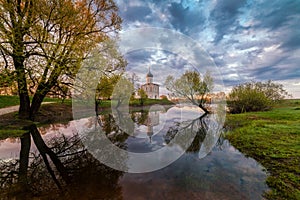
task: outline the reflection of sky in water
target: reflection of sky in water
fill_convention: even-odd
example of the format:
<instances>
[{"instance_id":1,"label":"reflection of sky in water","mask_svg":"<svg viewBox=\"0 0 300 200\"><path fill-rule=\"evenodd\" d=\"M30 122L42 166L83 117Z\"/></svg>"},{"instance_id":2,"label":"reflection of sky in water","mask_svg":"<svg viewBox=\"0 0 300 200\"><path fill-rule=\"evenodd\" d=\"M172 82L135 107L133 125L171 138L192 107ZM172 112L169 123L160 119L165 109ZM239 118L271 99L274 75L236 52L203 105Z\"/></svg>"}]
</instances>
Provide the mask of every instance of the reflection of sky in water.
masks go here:
<instances>
[{"instance_id":1,"label":"reflection of sky in water","mask_svg":"<svg viewBox=\"0 0 300 200\"><path fill-rule=\"evenodd\" d=\"M171 108L166 112L153 111L148 113L148 119L151 119L151 121L156 121L159 117L159 122L152 126L153 130L153 134L149 135L147 132L150 126L144 125L139 125L135 124L134 137L129 137L127 140L127 150L133 152L139 153L144 152L151 152L159 149L166 145L163 137L170 128L175 126L177 122L178 123L195 119L199 118L203 113L198 107L194 106L176 106Z\"/></svg>"},{"instance_id":2,"label":"reflection of sky in water","mask_svg":"<svg viewBox=\"0 0 300 200\"><path fill-rule=\"evenodd\" d=\"M265 183L266 175L261 166L255 160L245 157L226 141L220 146L216 147L203 159L198 159L198 152L191 152L186 153L173 163L167 167L151 173L135 174L126 173L119 182L122 190L124 200L135 199L239 199L261 199L262 192L268 188ZM159 112L159 124L153 127L154 132L151 144L145 131L147 130L145 125L135 125L136 131L147 137L141 138L129 136L126 141L129 150L135 152L150 152L161 148L166 144L163 137L167 130L177 122L195 119L200 115L198 108L185 106L184 108L176 107L171 108L166 112ZM55 136L63 135L70 136L76 133L75 125L84 129L93 129L95 122L91 119L84 119L76 121L72 121L67 124L58 124L40 128L43 137L46 141ZM0 159L11 158L18 158L20 150L20 139L7 139L0 141ZM36 151L34 145L31 150ZM154 133L157 129L159 133Z\"/></svg>"},{"instance_id":3,"label":"reflection of sky in water","mask_svg":"<svg viewBox=\"0 0 300 200\"><path fill-rule=\"evenodd\" d=\"M84 119L71 121L66 124L52 124L38 128L44 140L47 141L54 137L59 137L63 135L69 137L73 136L73 135L78 133L77 127L81 127L84 129L88 128L87 127L86 125L90 120L86 118ZM0 140L0 159L18 158L19 156L20 151L21 147L21 143L19 138L8 138L4 140ZM31 146L30 151L34 152L38 151L37 150L34 144L33 139L31 142Z\"/></svg>"},{"instance_id":4,"label":"reflection of sky in water","mask_svg":"<svg viewBox=\"0 0 300 200\"><path fill-rule=\"evenodd\" d=\"M140 174L127 174L119 181L122 188L124 199L184 199L253 199L262 199L261 194L268 188L264 182L266 176L262 167L254 160L246 157L225 141L221 147L222 151L216 148L207 156L203 159L198 159L197 153L191 153L185 154L179 159L167 167L155 172Z\"/></svg>"},{"instance_id":5,"label":"reflection of sky in water","mask_svg":"<svg viewBox=\"0 0 300 200\"><path fill-rule=\"evenodd\" d=\"M147 126L143 125L139 125L135 124L135 137L128 137L126 142L128 145L128 151L137 152L149 152L157 150L165 146L165 142L163 137L170 127L175 125L175 122L180 122L194 119L198 117L202 114L200 109L195 106L176 106L171 108L167 112L161 111L155 111L159 116L159 123L155 126L153 126L153 135L151 138L151 143L148 135L147 134ZM50 138L64 134L65 135L70 136L76 133L85 129L92 129L95 125L91 119L85 119L73 121L66 124L52 124L48 126L39 128L39 129L45 140L49 140ZM20 139L7 139L0 141L0 159L10 158L14 158L18 157L20 149ZM31 151L36 151L35 145L31 145ZM78 128L82 128L82 130L77 130Z\"/></svg>"},{"instance_id":6,"label":"reflection of sky in water","mask_svg":"<svg viewBox=\"0 0 300 200\"><path fill-rule=\"evenodd\" d=\"M20 143L20 139L18 138L8 138L4 140L0 140L0 159L13 158L17 158L19 157Z\"/></svg>"}]
</instances>

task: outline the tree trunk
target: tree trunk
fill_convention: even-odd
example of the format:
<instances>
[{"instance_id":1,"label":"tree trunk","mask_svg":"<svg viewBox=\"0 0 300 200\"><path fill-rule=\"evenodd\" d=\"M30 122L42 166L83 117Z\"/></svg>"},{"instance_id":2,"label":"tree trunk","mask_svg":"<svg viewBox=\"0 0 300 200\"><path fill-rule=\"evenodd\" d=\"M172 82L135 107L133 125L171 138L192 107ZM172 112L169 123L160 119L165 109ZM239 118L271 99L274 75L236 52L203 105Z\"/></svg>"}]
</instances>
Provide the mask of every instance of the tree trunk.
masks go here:
<instances>
[{"instance_id":1,"label":"tree trunk","mask_svg":"<svg viewBox=\"0 0 300 200\"><path fill-rule=\"evenodd\" d=\"M41 82L38 87L32 100L30 112L30 120L34 121L35 116L39 110L43 101L45 97L52 87L52 85L45 83Z\"/></svg>"},{"instance_id":2,"label":"tree trunk","mask_svg":"<svg viewBox=\"0 0 300 200\"><path fill-rule=\"evenodd\" d=\"M205 113L205 114L209 114L211 112L209 111L201 104L198 105L200 109L201 108Z\"/></svg>"},{"instance_id":3,"label":"tree trunk","mask_svg":"<svg viewBox=\"0 0 300 200\"><path fill-rule=\"evenodd\" d=\"M26 75L24 63L25 61L24 48L25 50L24 43L24 34L25 36L24 29L22 23L22 19L19 19L12 23L13 29L14 31L12 35L12 44L13 52L12 56L14 65L16 71L18 88L18 92L20 100L19 115L20 119L29 119L30 109L30 101L28 93Z\"/></svg>"},{"instance_id":4,"label":"tree trunk","mask_svg":"<svg viewBox=\"0 0 300 200\"><path fill-rule=\"evenodd\" d=\"M40 153L43 157L44 161L47 166L48 170L51 175L51 173L53 174L52 170L48 162L48 159L46 155L47 154L50 158L63 179L66 183L70 183L70 180L66 169L57 156L45 143L40 134L36 126L37 125L32 125L31 128L31 135L36 146ZM56 176L52 176L59 188L60 186L55 177Z\"/></svg>"},{"instance_id":5,"label":"tree trunk","mask_svg":"<svg viewBox=\"0 0 300 200\"><path fill-rule=\"evenodd\" d=\"M18 182L21 190L25 190L28 189L27 180L27 175L29 159L29 154L31 143L30 133L28 132L21 136L21 141L20 160L19 171Z\"/></svg>"},{"instance_id":6,"label":"tree trunk","mask_svg":"<svg viewBox=\"0 0 300 200\"><path fill-rule=\"evenodd\" d=\"M35 116L39 110L43 101L43 99L44 99L46 95L44 94L40 94L36 93L33 98L32 101L31 107L30 110L30 120L34 121Z\"/></svg>"},{"instance_id":7,"label":"tree trunk","mask_svg":"<svg viewBox=\"0 0 300 200\"><path fill-rule=\"evenodd\" d=\"M19 118L24 119L29 119L30 111L30 101L28 93L27 84L24 66L24 58L20 56L21 57L14 57L13 59L15 68L16 68L17 77L18 91L20 103L19 112Z\"/></svg>"}]
</instances>

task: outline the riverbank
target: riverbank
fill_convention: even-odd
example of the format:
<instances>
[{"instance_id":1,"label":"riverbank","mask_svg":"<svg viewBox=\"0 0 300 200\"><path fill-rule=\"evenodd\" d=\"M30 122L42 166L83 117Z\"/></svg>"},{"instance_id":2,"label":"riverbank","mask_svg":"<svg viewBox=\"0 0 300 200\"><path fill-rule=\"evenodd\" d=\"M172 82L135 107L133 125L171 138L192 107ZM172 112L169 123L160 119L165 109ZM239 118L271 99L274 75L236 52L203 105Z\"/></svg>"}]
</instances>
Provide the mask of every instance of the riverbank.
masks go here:
<instances>
[{"instance_id":1,"label":"riverbank","mask_svg":"<svg viewBox=\"0 0 300 200\"><path fill-rule=\"evenodd\" d=\"M46 104L42 105L40 110L37 115L35 124L39 125L57 123L67 122L73 119L71 103L67 102L68 103L56 103ZM2 115L0 115L0 139L4 139L8 137L20 137L26 131L22 128L26 126L34 122L31 121L18 119L17 112L13 112Z\"/></svg>"},{"instance_id":2,"label":"riverbank","mask_svg":"<svg viewBox=\"0 0 300 200\"><path fill-rule=\"evenodd\" d=\"M256 112L240 114L227 114L225 127L228 131L226 137L231 143L234 146L243 153L255 159L265 167L269 175L266 181L268 185L272 190L264 195L268 199L300 199L300 165L299 167L300 159L300 100L288 100L284 101L271 111L265 112Z\"/></svg>"},{"instance_id":3,"label":"riverbank","mask_svg":"<svg viewBox=\"0 0 300 200\"><path fill-rule=\"evenodd\" d=\"M48 124L59 123L66 123L69 121L73 120L72 105L72 101L68 100L63 103L58 101L58 99L53 99L51 104L42 105L39 112L35 118L35 122L34 123L40 126ZM28 125L33 122L24 120L20 120L17 116L17 112L12 112L0 116L0 139L4 139L8 137L19 137L26 132L22 128ZM166 106L169 105L171 106L175 104L167 100L149 99L144 102L144 106L140 106L138 101L135 101L130 104L130 109L138 110L143 109L149 109L151 105L157 104ZM111 106L111 101L103 101L100 105L99 110L99 114L103 113L110 112ZM10 98L15 99L15 96Z\"/></svg>"}]
</instances>

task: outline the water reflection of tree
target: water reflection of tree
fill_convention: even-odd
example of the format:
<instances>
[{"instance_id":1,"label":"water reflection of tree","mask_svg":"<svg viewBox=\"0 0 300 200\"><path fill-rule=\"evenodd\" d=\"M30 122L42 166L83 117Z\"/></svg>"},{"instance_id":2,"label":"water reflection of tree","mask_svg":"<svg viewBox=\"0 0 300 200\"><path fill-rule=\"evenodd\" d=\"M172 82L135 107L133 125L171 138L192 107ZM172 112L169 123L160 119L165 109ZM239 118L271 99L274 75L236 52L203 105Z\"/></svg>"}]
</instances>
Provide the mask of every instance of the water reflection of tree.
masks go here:
<instances>
[{"instance_id":1,"label":"water reflection of tree","mask_svg":"<svg viewBox=\"0 0 300 200\"><path fill-rule=\"evenodd\" d=\"M125 142L129 135L121 129L121 127L117 125L116 121L112 114L108 114L104 115L98 115L97 118L98 125L100 126L103 131L107 136L114 144L120 148L126 149L126 145Z\"/></svg>"},{"instance_id":2,"label":"water reflection of tree","mask_svg":"<svg viewBox=\"0 0 300 200\"><path fill-rule=\"evenodd\" d=\"M78 197L86 197L90 199L106 199L110 198L117 199L121 199L121 188L116 184L122 173L107 167L102 164L91 155L87 151L83 145L77 134L69 137L63 136L53 138L46 143L41 136L36 126L34 125L27 128L28 132L21 137L21 148L19 160L0 161L0 167L1 171L0 176L0 198L30 199L33 197L38 197L42 199L78 199ZM37 152L30 152L31 141L31 137L37 148Z\"/></svg>"},{"instance_id":3,"label":"water reflection of tree","mask_svg":"<svg viewBox=\"0 0 300 200\"><path fill-rule=\"evenodd\" d=\"M191 144L187 150L185 151L188 152L199 152L203 142L207 136L207 135L212 133L209 130L209 124L211 123L211 119L209 114L205 114L195 119L175 123L175 125L170 127L166 134L164 135L164 139L167 144L168 144L174 139L176 135L181 134L185 134L188 132L195 132L195 136ZM218 137L218 142L217 140L216 146L221 146L222 144L222 139ZM189 142L190 141L181 141L177 144L185 144ZM214 146L214 142L209 140L209 144ZM220 128L215 131L221 131ZM183 140L183 137L181 137L181 140ZM218 133L215 135L219 135Z\"/></svg>"},{"instance_id":4,"label":"water reflection of tree","mask_svg":"<svg viewBox=\"0 0 300 200\"><path fill-rule=\"evenodd\" d=\"M140 110L142 111L132 112L131 114L131 118L136 124L141 125L145 124L145 123L149 116L149 110Z\"/></svg>"}]
</instances>

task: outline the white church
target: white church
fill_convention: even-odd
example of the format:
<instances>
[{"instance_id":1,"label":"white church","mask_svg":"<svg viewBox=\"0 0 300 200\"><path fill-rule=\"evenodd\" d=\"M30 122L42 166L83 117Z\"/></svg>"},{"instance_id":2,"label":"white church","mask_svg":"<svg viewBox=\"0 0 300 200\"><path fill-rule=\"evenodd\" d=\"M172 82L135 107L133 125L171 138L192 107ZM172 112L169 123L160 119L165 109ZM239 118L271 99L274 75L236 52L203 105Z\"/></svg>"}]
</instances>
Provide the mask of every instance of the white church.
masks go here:
<instances>
[{"instance_id":1,"label":"white church","mask_svg":"<svg viewBox=\"0 0 300 200\"><path fill-rule=\"evenodd\" d=\"M146 93L148 97L148 98L153 99L159 99L159 85L154 83L153 82L153 75L150 70L150 66L146 75L146 83L142 85L141 84L141 89L143 89Z\"/></svg>"}]
</instances>

